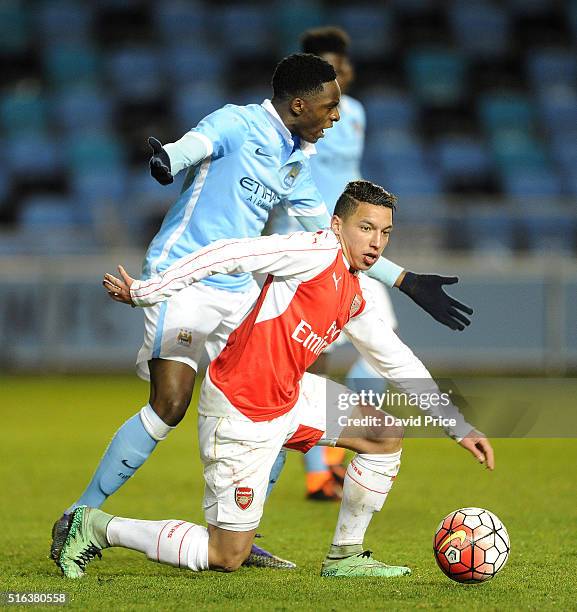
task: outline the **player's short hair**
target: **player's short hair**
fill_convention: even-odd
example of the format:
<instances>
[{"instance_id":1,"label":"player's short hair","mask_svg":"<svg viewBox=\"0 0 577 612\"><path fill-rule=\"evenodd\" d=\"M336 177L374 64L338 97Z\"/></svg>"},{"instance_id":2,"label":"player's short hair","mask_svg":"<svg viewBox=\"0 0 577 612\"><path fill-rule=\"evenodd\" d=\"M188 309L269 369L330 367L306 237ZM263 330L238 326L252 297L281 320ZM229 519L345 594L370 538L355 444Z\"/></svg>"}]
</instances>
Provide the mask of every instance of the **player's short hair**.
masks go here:
<instances>
[{"instance_id":1,"label":"player's short hair","mask_svg":"<svg viewBox=\"0 0 577 612\"><path fill-rule=\"evenodd\" d=\"M390 208L395 211L397 199L395 195L387 191L382 187L376 184L366 180L356 180L348 183L343 192L338 199L335 206L334 214L345 220L354 213L361 202L364 202Z\"/></svg>"},{"instance_id":2,"label":"player's short hair","mask_svg":"<svg viewBox=\"0 0 577 612\"><path fill-rule=\"evenodd\" d=\"M311 54L298 53L290 55L279 62L274 71L272 78L273 98L286 99L316 94L322 91L324 83L336 80L336 73L332 65L315 55Z\"/></svg>"},{"instance_id":3,"label":"player's short hair","mask_svg":"<svg viewBox=\"0 0 577 612\"><path fill-rule=\"evenodd\" d=\"M313 28L305 31L300 38L302 52L318 55L325 53L334 53L340 55L347 55L350 44L350 36L342 29L335 26L324 26L326 27Z\"/></svg>"}]
</instances>

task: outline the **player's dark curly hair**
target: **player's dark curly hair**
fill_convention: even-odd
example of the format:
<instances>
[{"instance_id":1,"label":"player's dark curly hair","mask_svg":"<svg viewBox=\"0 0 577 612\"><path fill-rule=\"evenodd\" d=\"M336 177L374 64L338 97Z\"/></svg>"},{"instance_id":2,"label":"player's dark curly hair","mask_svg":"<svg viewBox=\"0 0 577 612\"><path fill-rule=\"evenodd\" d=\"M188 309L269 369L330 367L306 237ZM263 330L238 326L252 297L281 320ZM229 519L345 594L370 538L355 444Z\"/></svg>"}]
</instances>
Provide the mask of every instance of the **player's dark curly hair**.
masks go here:
<instances>
[{"instance_id":1,"label":"player's dark curly hair","mask_svg":"<svg viewBox=\"0 0 577 612\"><path fill-rule=\"evenodd\" d=\"M279 62L276 67L272 77L273 98L285 99L317 94L321 92L324 83L336 80L336 73L333 67L327 62L315 55L299 53L290 55Z\"/></svg>"},{"instance_id":2,"label":"player's dark curly hair","mask_svg":"<svg viewBox=\"0 0 577 612\"><path fill-rule=\"evenodd\" d=\"M390 208L394 211L396 207L397 200L396 196L387 191L382 187L366 180L359 180L350 182L346 185L345 189L338 199L333 213L344 220L355 212L360 202L365 202L376 205L383 206Z\"/></svg>"},{"instance_id":3,"label":"player's dark curly hair","mask_svg":"<svg viewBox=\"0 0 577 612\"><path fill-rule=\"evenodd\" d=\"M326 26L307 30L300 36L301 48L303 52L318 55L325 53L333 53L347 56L350 44L350 37L345 31L338 27L334 26Z\"/></svg>"}]
</instances>

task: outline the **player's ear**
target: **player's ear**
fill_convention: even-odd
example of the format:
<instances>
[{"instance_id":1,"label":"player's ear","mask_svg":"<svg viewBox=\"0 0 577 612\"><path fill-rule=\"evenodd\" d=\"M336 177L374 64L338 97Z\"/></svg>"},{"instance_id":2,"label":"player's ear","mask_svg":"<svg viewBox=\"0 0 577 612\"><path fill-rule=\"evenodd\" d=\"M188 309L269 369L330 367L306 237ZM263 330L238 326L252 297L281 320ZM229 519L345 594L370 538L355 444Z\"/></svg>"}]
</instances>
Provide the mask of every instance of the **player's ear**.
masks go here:
<instances>
[{"instance_id":1,"label":"player's ear","mask_svg":"<svg viewBox=\"0 0 577 612\"><path fill-rule=\"evenodd\" d=\"M338 216L334 214L331 219L331 228L337 237L339 237L341 232L343 220Z\"/></svg>"},{"instance_id":2,"label":"player's ear","mask_svg":"<svg viewBox=\"0 0 577 612\"><path fill-rule=\"evenodd\" d=\"M301 115L303 113L305 106L305 102L302 98L296 97L291 100L290 105L290 109L293 114L297 116Z\"/></svg>"}]
</instances>

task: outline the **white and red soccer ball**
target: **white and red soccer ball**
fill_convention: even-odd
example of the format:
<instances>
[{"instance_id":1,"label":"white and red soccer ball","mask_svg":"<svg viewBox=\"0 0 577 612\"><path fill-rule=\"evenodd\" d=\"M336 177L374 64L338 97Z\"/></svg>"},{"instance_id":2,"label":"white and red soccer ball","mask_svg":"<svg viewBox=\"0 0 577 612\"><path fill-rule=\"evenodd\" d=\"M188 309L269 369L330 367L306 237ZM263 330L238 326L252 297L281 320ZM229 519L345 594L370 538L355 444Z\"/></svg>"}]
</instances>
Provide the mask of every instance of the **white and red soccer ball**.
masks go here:
<instances>
[{"instance_id":1,"label":"white and red soccer ball","mask_svg":"<svg viewBox=\"0 0 577 612\"><path fill-rule=\"evenodd\" d=\"M440 568L450 579L463 583L477 583L491 579L503 568L509 556L510 542L506 528L496 515L482 508L463 508L450 513L442 520L434 536L433 549L436 561Z\"/></svg>"}]
</instances>

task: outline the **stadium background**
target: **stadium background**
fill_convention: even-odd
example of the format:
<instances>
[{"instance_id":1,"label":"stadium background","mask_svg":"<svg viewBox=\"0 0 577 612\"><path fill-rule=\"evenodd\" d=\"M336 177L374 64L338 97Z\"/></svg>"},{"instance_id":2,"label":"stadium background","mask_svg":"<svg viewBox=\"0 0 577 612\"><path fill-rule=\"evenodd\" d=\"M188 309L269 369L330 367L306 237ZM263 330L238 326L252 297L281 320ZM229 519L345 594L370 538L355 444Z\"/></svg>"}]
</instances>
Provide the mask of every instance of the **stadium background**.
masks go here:
<instances>
[{"instance_id":1,"label":"stadium background","mask_svg":"<svg viewBox=\"0 0 577 612\"><path fill-rule=\"evenodd\" d=\"M153 134L164 142L175 140L206 114L228 102L259 102L268 95L271 70L282 56L298 49L298 34L307 27L329 23L341 25L350 33L358 78L351 93L366 105L368 124L363 174L399 195L400 205L389 256L411 269L459 274L462 283L452 292L477 309L472 327L463 334L449 333L393 290L402 335L432 366L453 369L529 369L560 373L577 366L577 265L577 2L546 0L483 0L364 2L231 2L106 0L99 2L4 0L0 5L0 279L0 364L7 369L130 369L141 338L140 314L107 302L97 283L103 271L122 261L137 275L144 249L181 185L162 187L149 177L147 137Z\"/></svg>"},{"instance_id":2,"label":"stadium background","mask_svg":"<svg viewBox=\"0 0 577 612\"><path fill-rule=\"evenodd\" d=\"M575 439L495 439L497 471L488 474L447 440L406 440L401 475L383 512L373 520L366 539L378 559L412 566L411 580L326 582L317 575L339 508L305 501L302 462L292 455L267 508L261 528L265 547L297 562L299 569L290 573L242 570L231 576L190 573L150 564L143 556L120 550L107 551L82 582L65 583L47 558L50 524L83 488L113 431L146 401L147 387L133 373L134 356L141 341L141 312L110 302L99 284L103 272L121 262L136 274L147 244L181 184L162 188L149 176L147 136L174 141L205 114L227 102L260 102L267 94L271 69L282 56L297 49L297 35L310 25L340 24L351 33L358 78L351 94L364 102L369 120L363 173L401 197L389 256L411 269L459 274L461 281L451 292L476 308L472 326L463 333L449 332L393 290L402 336L435 372L543 373L557 377L577 367L577 250L577 2L549 0L396 0L389 2L270 1L266 2L0 0L0 365L1 375L0 515L3 527L1 568L2 590L68 592L73 608L85 610L361 609L575 609L576 525L573 466L577 460ZM192 412L140 472L103 507L107 512L150 519L173 516L201 522L202 484ZM506 523L512 540L512 558L499 578L479 588L458 588L439 573L431 556L431 537L440 519L452 509L473 505L488 507ZM502 376L474 383L490 395L498 413L530 404L546 417L574 413L575 381L537 378L519 383ZM548 435L574 437L576 427L561 429L553 417Z\"/></svg>"}]
</instances>

